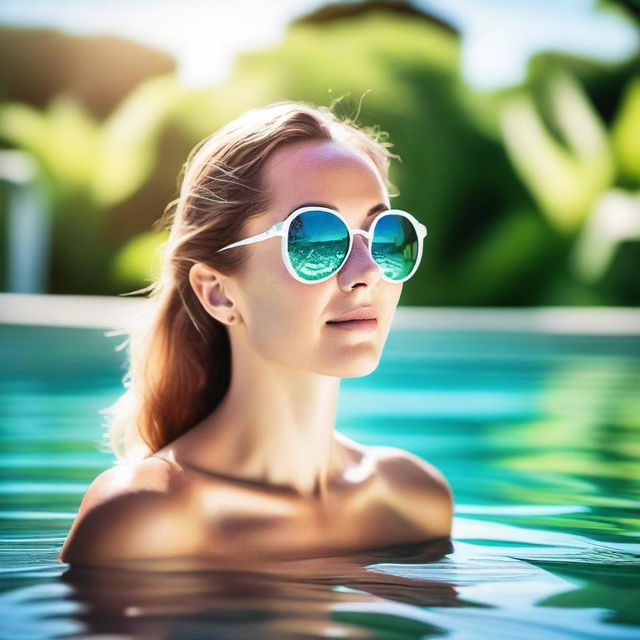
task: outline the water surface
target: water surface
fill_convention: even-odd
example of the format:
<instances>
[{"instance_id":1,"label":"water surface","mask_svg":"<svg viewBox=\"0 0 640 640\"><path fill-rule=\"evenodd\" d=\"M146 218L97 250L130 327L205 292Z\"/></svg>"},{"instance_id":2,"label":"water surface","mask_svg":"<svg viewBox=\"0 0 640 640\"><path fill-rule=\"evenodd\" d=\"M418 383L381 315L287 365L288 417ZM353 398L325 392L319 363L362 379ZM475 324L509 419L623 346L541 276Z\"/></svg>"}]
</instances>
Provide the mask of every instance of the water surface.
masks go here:
<instances>
[{"instance_id":1,"label":"water surface","mask_svg":"<svg viewBox=\"0 0 640 640\"><path fill-rule=\"evenodd\" d=\"M455 492L455 515L451 541L408 546L337 557L304 559L243 569L202 567L201 571L89 570L55 561L88 483L113 460L100 450L102 416L97 412L111 404L120 393L126 354L114 350L123 337L105 337L105 330L0 324L0 499L1 503L0 638L18 638L326 638L618 638L640 638L640 337L567 335L492 331L391 330L378 370L366 377L342 380L337 427L348 436L366 444L384 444L406 448L439 467Z\"/></svg>"}]
</instances>

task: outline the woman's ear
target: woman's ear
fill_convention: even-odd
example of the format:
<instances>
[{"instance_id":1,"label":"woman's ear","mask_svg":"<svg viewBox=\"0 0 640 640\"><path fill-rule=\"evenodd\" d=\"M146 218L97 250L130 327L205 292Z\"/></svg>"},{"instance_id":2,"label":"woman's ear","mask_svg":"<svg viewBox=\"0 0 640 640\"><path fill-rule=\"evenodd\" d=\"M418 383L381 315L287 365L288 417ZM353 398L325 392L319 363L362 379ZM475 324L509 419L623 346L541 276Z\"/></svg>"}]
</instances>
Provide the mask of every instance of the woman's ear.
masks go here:
<instances>
[{"instance_id":1,"label":"woman's ear","mask_svg":"<svg viewBox=\"0 0 640 640\"><path fill-rule=\"evenodd\" d=\"M226 324L231 324L236 318L234 301L228 295L230 279L212 268L202 263L194 263L189 272L189 279L191 286L207 313L220 322Z\"/></svg>"}]
</instances>

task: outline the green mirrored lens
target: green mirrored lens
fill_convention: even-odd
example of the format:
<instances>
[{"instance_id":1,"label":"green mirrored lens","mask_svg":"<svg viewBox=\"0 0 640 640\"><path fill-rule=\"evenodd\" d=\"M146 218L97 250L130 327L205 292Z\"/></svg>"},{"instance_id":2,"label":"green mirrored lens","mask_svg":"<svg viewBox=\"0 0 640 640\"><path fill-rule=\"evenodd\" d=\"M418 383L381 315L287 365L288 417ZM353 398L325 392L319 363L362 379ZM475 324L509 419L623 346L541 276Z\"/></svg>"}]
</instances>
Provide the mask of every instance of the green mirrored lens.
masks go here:
<instances>
[{"instance_id":1,"label":"green mirrored lens","mask_svg":"<svg viewBox=\"0 0 640 640\"><path fill-rule=\"evenodd\" d=\"M310 281L320 280L327 277L337 271L344 260L349 244L349 237L347 228L340 218L330 212L311 210L297 215L290 225L288 235L288 255L293 268L300 278Z\"/></svg>"},{"instance_id":2,"label":"green mirrored lens","mask_svg":"<svg viewBox=\"0 0 640 640\"><path fill-rule=\"evenodd\" d=\"M372 245L372 256L386 276L394 280L400 280L409 275L415 266L418 256L419 242L416 228L407 217L396 214L387 214L378 220L375 227Z\"/></svg>"}]
</instances>

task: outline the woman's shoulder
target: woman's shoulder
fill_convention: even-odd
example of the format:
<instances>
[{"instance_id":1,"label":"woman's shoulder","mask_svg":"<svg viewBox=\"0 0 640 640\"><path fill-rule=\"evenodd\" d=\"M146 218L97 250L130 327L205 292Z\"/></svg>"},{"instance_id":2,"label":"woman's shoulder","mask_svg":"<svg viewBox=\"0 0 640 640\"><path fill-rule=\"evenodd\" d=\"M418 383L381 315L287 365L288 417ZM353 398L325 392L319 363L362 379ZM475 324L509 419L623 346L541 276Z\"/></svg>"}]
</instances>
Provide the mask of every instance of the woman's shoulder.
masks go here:
<instances>
[{"instance_id":1,"label":"woman's shoulder","mask_svg":"<svg viewBox=\"0 0 640 640\"><path fill-rule=\"evenodd\" d=\"M182 485L182 476L180 468L166 459L154 456L134 461L123 461L108 468L99 474L89 485L79 509L78 515L83 515L83 513L99 505L125 495L145 494L153 494L169 498L176 495Z\"/></svg>"},{"instance_id":2,"label":"woman's shoulder","mask_svg":"<svg viewBox=\"0 0 640 640\"><path fill-rule=\"evenodd\" d=\"M180 470L166 461L158 458L147 458L140 461L116 465L105 470L94 479L86 491L75 519L58 557L59 561L95 565L111 565L120 560L151 558L189 552L194 544L193 531L179 528L180 516L188 506L181 484Z\"/></svg>"},{"instance_id":3,"label":"woman's shoulder","mask_svg":"<svg viewBox=\"0 0 640 640\"><path fill-rule=\"evenodd\" d=\"M394 505L402 515L422 528L430 537L450 536L452 527L454 498L450 484L444 475L437 467L411 452L397 447L387 446L372 447L376 460L376 466L379 474L392 498Z\"/></svg>"},{"instance_id":4,"label":"woman's shoulder","mask_svg":"<svg viewBox=\"0 0 640 640\"><path fill-rule=\"evenodd\" d=\"M432 498L438 497L450 501L454 500L451 487L445 476L437 467L411 452L395 446L377 445L365 445L357 442L347 437L342 433L336 432L338 439L347 450L357 455L359 460L373 460L379 476L391 487L411 489L430 493Z\"/></svg>"},{"instance_id":5,"label":"woman's shoulder","mask_svg":"<svg viewBox=\"0 0 640 640\"><path fill-rule=\"evenodd\" d=\"M436 466L417 455L407 450L398 447L378 445L371 447L377 460L381 470L385 471L392 478L396 478L401 481L418 481L421 487L426 479L432 488L445 488L450 490L449 484L445 476Z\"/></svg>"}]
</instances>

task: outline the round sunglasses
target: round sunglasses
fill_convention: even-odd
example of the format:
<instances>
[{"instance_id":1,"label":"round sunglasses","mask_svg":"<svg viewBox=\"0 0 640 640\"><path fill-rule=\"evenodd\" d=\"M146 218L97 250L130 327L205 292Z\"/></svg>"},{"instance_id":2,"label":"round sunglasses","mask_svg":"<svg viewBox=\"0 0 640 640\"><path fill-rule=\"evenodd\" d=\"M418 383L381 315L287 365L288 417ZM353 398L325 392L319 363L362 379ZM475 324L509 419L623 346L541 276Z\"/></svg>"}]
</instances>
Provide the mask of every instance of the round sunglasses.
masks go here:
<instances>
[{"instance_id":1,"label":"round sunglasses","mask_svg":"<svg viewBox=\"0 0 640 640\"><path fill-rule=\"evenodd\" d=\"M325 207L307 206L294 211L286 220L277 223L264 232L225 246L217 252L243 245L259 242L274 236L280 236L283 262L291 275L298 281L309 284L323 282L336 273L346 261L352 250L354 234L361 234L369 240L368 247L372 258L379 267L384 280L395 283L405 282L414 274L421 260L423 248L423 241L427 234L427 228L410 214L402 210L392 209L382 211L374 219L369 230L353 229L339 212Z\"/></svg>"}]
</instances>

